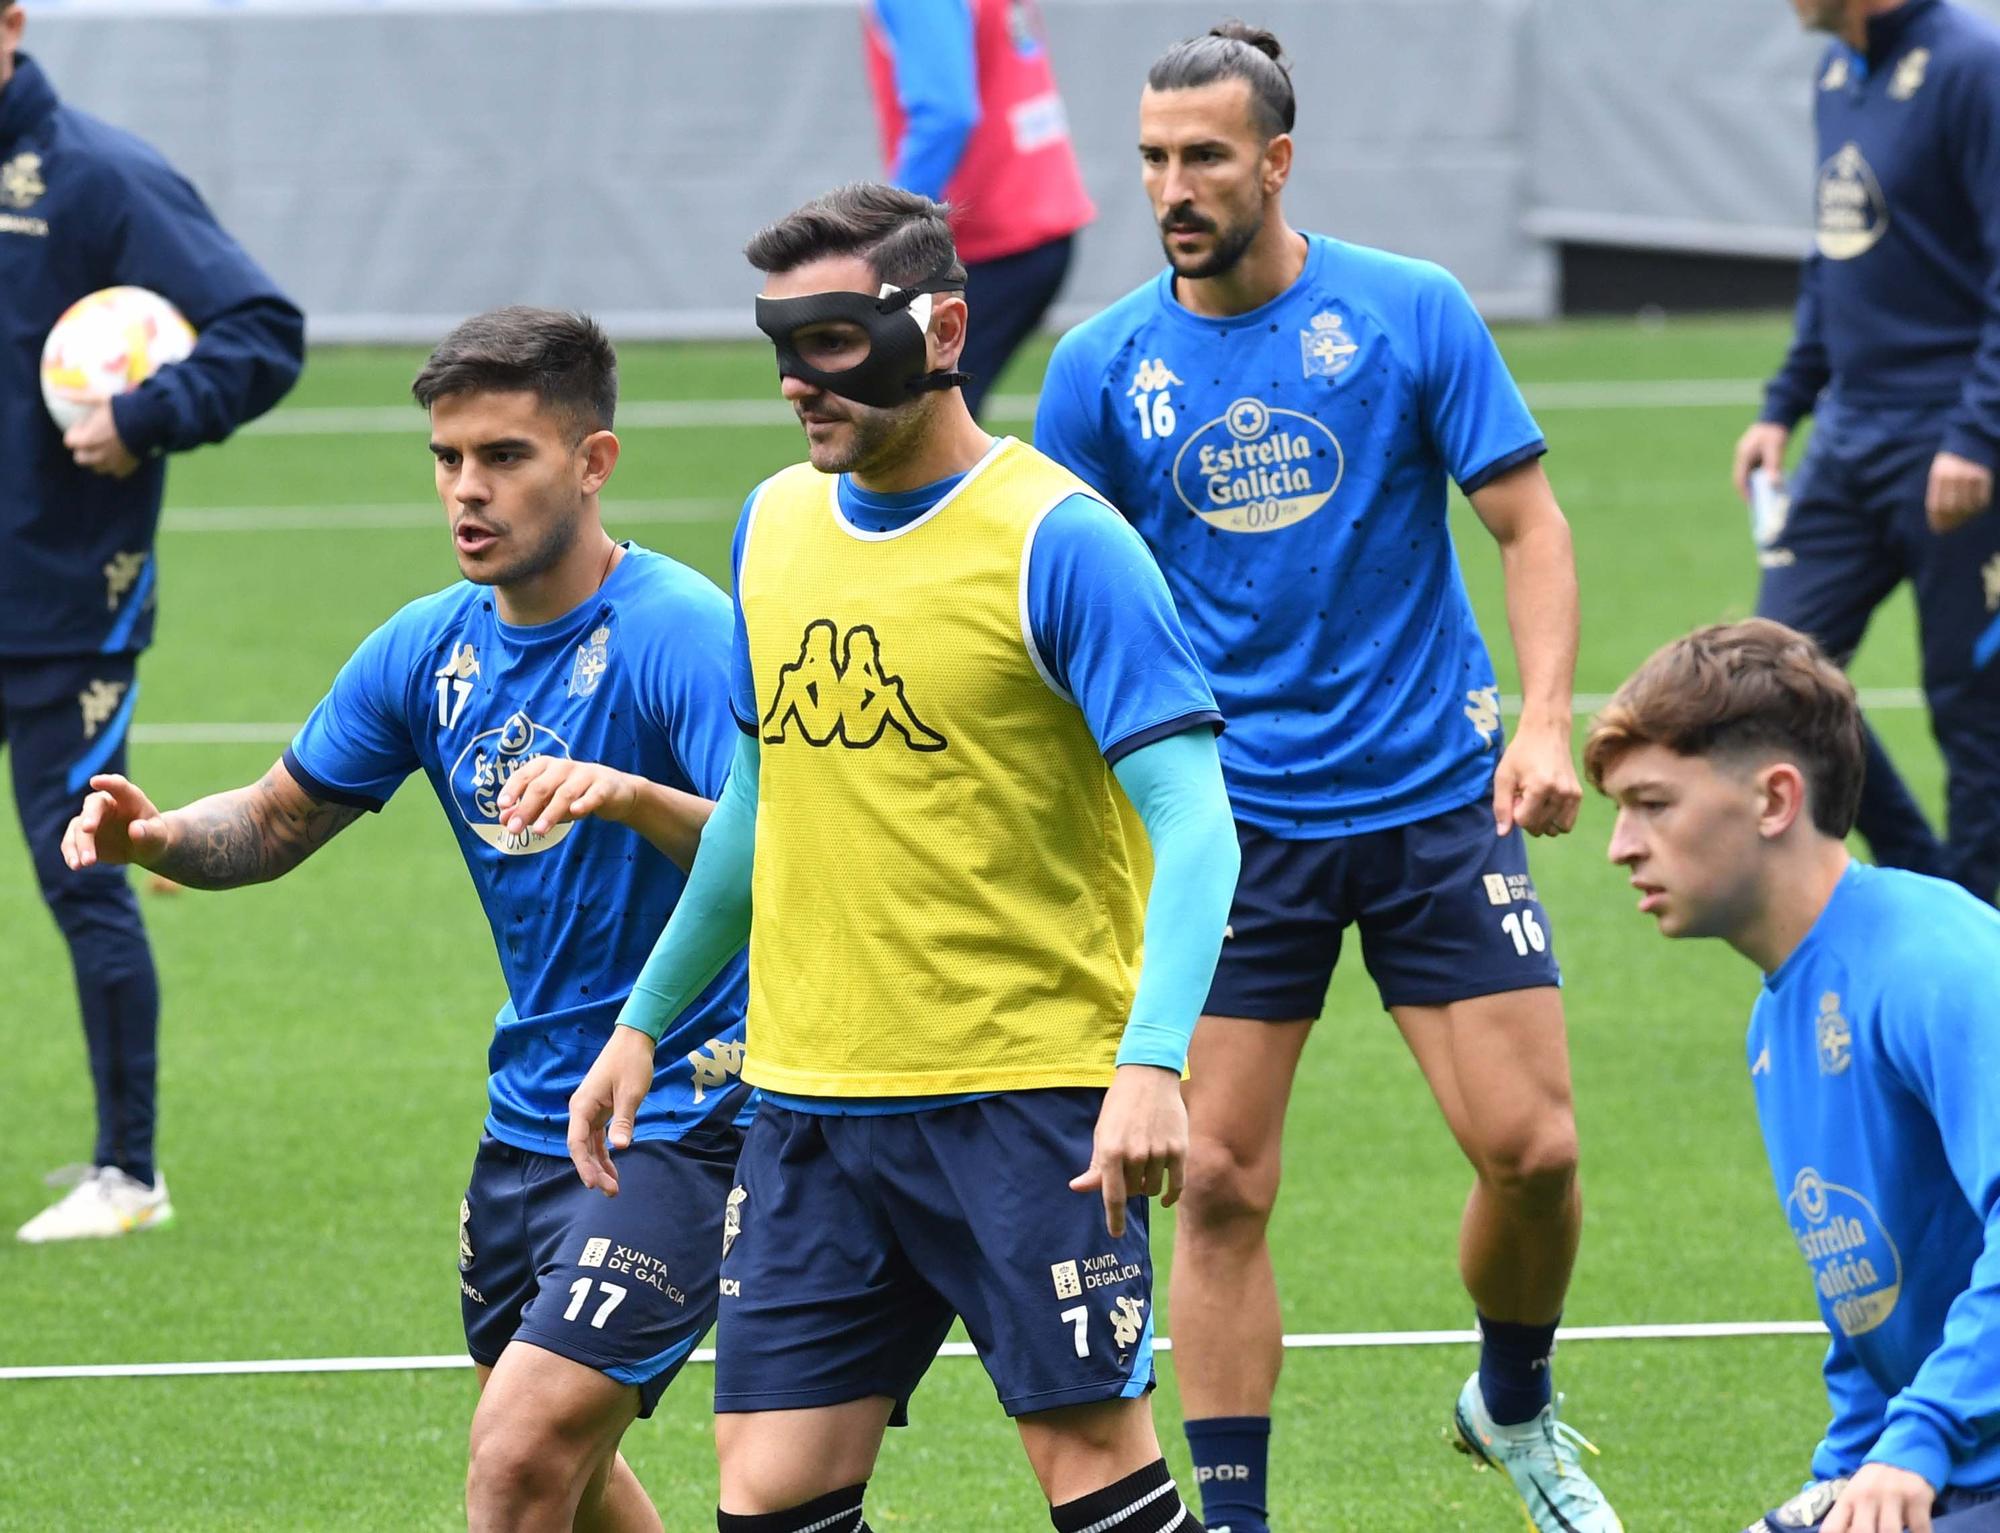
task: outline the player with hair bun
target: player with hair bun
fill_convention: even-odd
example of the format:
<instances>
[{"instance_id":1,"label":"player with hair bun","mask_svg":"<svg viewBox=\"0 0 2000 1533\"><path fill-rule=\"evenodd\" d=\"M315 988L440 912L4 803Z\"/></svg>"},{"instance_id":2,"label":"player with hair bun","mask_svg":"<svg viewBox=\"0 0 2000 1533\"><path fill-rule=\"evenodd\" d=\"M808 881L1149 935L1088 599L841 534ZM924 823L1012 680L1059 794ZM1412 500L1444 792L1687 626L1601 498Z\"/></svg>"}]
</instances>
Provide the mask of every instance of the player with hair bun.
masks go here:
<instances>
[{"instance_id":1,"label":"player with hair bun","mask_svg":"<svg viewBox=\"0 0 2000 1533\"><path fill-rule=\"evenodd\" d=\"M1177 1373L1207 1521L1232 1533L1266 1533L1268 1441L1283 1345L1267 1228L1278 1190L1281 1131L1296 1069L1348 927L1476 1176L1461 1228L1458 1260L1484 1335L1478 1373L1461 1389L1454 1424L1466 1450L1505 1468L1546 1533L1612 1533L1619 1521L1579 1463L1579 1437L1557 1417L1548 1364L1580 1233L1577 1146L1557 964L1523 839L1569 831L1581 800L1568 742L1579 607L1569 531L1539 462L1546 445L1465 290L1440 267L1290 228L1281 201L1295 154L1296 95L1276 37L1236 21L1169 48L1151 67L1140 105L1140 157L1168 268L1059 342L1042 390L1035 440L1130 517L1160 561L1230 726L1220 745L1242 850L1242 880L1191 1058L1189 1187L1179 1220L1172 1284ZM1455 480L1500 548L1525 704L1511 739L1503 735L1496 677L1459 575L1447 526L1447 482Z\"/></svg>"}]
</instances>

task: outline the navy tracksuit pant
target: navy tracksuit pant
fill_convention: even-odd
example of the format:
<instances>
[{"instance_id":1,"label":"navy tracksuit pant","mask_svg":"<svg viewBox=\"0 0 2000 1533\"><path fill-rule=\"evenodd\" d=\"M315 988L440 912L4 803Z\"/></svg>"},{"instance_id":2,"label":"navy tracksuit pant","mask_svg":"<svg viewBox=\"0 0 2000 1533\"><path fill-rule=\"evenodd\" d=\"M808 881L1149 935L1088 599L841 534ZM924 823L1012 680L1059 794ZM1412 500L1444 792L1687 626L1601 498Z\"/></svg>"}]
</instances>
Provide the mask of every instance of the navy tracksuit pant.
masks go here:
<instances>
[{"instance_id":1,"label":"navy tracksuit pant","mask_svg":"<svg viewBox=\"0 0 2000 1533\"><path fill-rule=\"evenodd\" d=\"M1943 435L1945 405L1863 409L1840 403L1830 394L1820 402L1811 441L1793 480L1790 511L1782 530L1762 551L1764 573L1757 612L1809 633L1842 665L1851 658L1874 611L1904 578L1912 583L1920 620L1923 679L1933 730L1947 766L1946 834L1939 839L1871 730L1858 826L1879 862L1952 879L1988 901L2000 890L2000 505L1947 536L1928 527L1923 506L1930 467Z\"/></svg>"},{"instance_id":2,"label":"navy tracksuit pant","mask_svg":"<svg viewBox=\"0 0 2000 1533\"><path fill-rule=\"evenodd\" d=\"M141 1181L152 1183L159 994L153 959L125 869L101 865L72 873L59 852L64 829L81 804L93 773L125 771L126 745L137 692L134 656L93 655L50 659L0 658L0 742L10 760L15 802L42 895L70 949L98 1108L94 1164L118 1166Z\"/></svg>"}]
</instances>

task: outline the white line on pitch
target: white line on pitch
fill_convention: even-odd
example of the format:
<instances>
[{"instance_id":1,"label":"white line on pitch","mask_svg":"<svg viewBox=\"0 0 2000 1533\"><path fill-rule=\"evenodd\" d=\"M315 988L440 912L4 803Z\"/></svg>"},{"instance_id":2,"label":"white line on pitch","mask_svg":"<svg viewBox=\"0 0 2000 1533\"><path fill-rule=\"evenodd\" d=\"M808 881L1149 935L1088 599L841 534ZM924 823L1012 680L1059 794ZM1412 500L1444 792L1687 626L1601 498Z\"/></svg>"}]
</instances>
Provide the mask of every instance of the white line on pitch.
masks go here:
<instances>
[{"instance_id":1,"label":"white line on pitch","mask_svg":"<svg viewBox=\"0 0 2000 1533\"><path fill-rule=\"evenodd\" d=\"M1683 379L1675 380L1576 380L1523 385L1530 406L1551 411L1737 407L1756 405L1762 398L1762 383L1743 379ZM793 425L796 416L780 398L707 400L631 401L620 404L615 418L619 428L688 429L738 429ZM423 415L414 406L300 406L283 408L243 428L248 434L278 436L393 434L417 438L423 430ZM1038 398L1034 393L991 396L986 407L987 417L1015 424L1033 421Z\"/></svg>"},{"instance_id":2,"label":"white line on pitch","mask_svg":"<svg viewBox=\"0 0 2000 1533\"><path fill-rule=\"evenodd\" d=\"M191 746L254 744L290 744L301 726L296 723L259 722L191 723L136 723L131 732L135 744ZM1919 709L1926 705L1921 690L1913 688L1862 689L1858 695L1865 710L1892 711ZM1580 715L1597 712L1610 701L1609 693L1581 693L1574 699L1574 711ZM1502 697L1503 712L1518 714L1521 701L1514 697Z\"/></svg>"},{"instance_id":3,"label":"white line on pitch","mask_svg":"<svg viewBox=\"0 0 2000 1533\"><path fill-rule=\"evenodd\" d=\"M442 512L435 502L168 508L163 517L162 530L171 533L211 533L320 530L442 529ZM602 514L612 528L627 524L684 523L716 520L740 509L741 502L715 498L674 498L604 502Z\"/></svg>"},{"instance_id":4,"label":"white line on pitch","mask_svg":"<svg viewBox=\"0 0 2000 1533\"><path fill-rule=\"evenodd\" d=\"M47 1379L159 1377L447 1370L471 1367L469 1357L453 1355L354 1357L165 1363L0 1367L0 1381ZM1561 1342L1705 1339L1825 1335L1825 1328L1817 1321L1770 1321L1582 1327L1563 1328L1558 1337ZM1357 1349L1476 1344L1479 1335L1473 1329L1360 1333L1309 1333L1284 1336L1284 1346L1290 1350ZM970 1342L951 1342L941 1347L939 1356L970 1357L977 1355ZM713 1363L715 1349L702 1347L689 1356L693 1363ZM1172 1351L1171 1338L1157 1339L1156 1351Z\"/></svg>"}]
</instances>

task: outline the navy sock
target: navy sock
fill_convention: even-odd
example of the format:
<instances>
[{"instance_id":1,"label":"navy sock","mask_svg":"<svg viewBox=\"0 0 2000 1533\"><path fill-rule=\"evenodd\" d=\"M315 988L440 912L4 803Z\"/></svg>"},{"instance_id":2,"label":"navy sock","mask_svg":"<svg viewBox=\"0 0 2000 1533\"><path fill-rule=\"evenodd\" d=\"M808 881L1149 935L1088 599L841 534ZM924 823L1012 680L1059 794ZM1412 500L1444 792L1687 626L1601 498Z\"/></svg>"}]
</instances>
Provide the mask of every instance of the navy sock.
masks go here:
<instances>
[{"instance_id":1,"label":"navy sock","mask_svg":"<svg viewBox=\"0 0 2000 1533\"><path fill-rule=\"evenodd\" d=\"M720 1533L814 1533L870 1533L862 1509L866 1486L864 1482L831 1493L799 1506L777 1513L742 1515L717 1510L717 1527Z\"/></svg>"},{"instance_id":2,"label":"navy sock","mask_svg":"<svg viewBox=\"0 0 2000 1533\"><path fill-rule=\"evenodd\" d=\"M1204 1533L1203 1525L1187 1510L1162 1458L1105 1488L1051 1508L1051 1519L1058 1533L1097 1533Z\"/></svg>"},{"instance_id":3,"label":"navy sock","mask_svg":"<svg viewBox=\"0 0 2000 1533\"><path fill-rule=\"evenodd\" d=\"M1271 1422L1269 1417L1245 1416L1189 1420L1184 1423L1205 1521L1212 1533L1269 1533L1267 1506L1267 1470Z\"/></svg>"},{"instance_id":4,"label":"navy sock","mask_svg":"<svg viewBox=\"0 0 2000 1533\"><path fill-rule=\"evenodd\" d=\"M1500 1425L1516 1425L1534 1418L1552 1399L1551 1365L1559 1319L1542 1326L1493 1321L1482 1314L1477 1318L1482 1341L1478 1372L1480 1388L1489 1416Z\"/></svg>"}]
</instances>

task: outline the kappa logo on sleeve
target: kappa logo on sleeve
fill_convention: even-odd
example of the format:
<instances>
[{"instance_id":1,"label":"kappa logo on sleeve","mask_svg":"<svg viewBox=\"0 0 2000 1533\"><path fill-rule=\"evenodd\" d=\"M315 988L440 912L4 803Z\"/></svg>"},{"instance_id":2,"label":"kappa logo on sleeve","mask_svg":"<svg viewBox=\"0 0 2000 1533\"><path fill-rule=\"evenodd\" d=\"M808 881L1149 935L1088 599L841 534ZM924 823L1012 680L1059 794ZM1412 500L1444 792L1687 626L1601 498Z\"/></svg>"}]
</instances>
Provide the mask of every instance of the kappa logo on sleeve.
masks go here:
<instances>
[{"instance_id":1,"label":"kappa logo on sleeve","mask_svg":"<svg viewBox=\"0 0 2000 1533\"><path fill-rule=\"evenodd\" d=\"M776 695L761 724L761 738L767 746L788 743L795 724L799 738L815 748L837 744L856 749L874 747L892 727L909 749L925 752L944 750L949 742L920 719L906 694L903 677L887 672L876 631L867 624L850 626L842 637L831 619L815 619L803 631L798 659L779 668Z\"/></svg>"}]
</instances>

